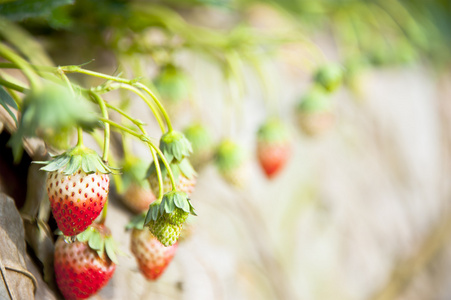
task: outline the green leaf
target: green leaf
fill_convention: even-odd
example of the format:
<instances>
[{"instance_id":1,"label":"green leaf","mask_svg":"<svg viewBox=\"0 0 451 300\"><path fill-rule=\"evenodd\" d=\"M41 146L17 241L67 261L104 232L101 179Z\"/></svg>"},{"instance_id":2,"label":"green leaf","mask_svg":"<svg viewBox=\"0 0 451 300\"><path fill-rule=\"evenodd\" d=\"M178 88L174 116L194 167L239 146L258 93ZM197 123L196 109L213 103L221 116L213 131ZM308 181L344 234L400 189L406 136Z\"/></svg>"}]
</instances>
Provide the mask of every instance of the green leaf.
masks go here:
<instances>
[{"instance_id":1,"label":"green leaf","mask_svg":"<svg viewBox=\"0 0 451 300\"><path fill-rule=\"evenodd\" d=\"M17 125L17 119L15 115L11 110L9 107L10 106L14 108L15 109L17 109L17 106L15 102L11 96L0 86L0 105L3 106L8 113L13 119L15 123L16 127Z\"/></svg>"},{"instance_id":2,"label":"green leaf","mask_svg":"<svg viewBox=\"0 0 451 300\"><path fill-rule=\"evenodd\" d=\"M105 249L107 254L111 261L115 263L116 264L118 264L118 261L116 256L115 251L116 246L114 241L112 237L110 236L105 239Z\"/></svg>"},{"instance_id":3,"label":"green leaf","mask_svg":"<svg viewBox=\"0 0 451 300\"><path fill-rule=\"evenodd\" d=\"M53 9L63 5L72 4L74 3L74 0L17 0L9 2L0 4L0 14L10 20L15 21L21 21L25 19L31 18L42 17L49 17Z\"/></svg>"},{"instance_id":4,"label":"green leaf","mask_svg":"<svg viewBox=\"0 0 451 300\"><path fill-rule=\"evenodd\" d=\"M100 233L96 230L94 230L90 236L89 239L88 243L89 247L93 249L93 250L102 251L103 251L104 242L102 238Z\"/></svg>"},{"instance_id":5,"label":"green leaf","mask_svg":"<svg viewBox=\"0 0 451 300\"><path fill-rule=\"evenodd\" d=\"M96 169L95 164L96 157L92 158L91 155L86 155L86 156L82 158L81 165L82 168L84 172L88 174L93 173L95 173Z\"/></svg>"}]
</instances>

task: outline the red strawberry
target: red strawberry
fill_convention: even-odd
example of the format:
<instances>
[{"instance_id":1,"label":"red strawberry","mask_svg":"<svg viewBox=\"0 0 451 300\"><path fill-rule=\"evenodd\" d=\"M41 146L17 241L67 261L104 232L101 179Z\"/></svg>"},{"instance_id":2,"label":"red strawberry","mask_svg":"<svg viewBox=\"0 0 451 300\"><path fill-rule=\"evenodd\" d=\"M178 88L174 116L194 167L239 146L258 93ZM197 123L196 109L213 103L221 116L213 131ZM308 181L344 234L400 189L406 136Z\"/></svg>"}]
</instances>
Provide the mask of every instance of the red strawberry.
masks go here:
<instances>
[{"instance_id":1,"label":"red strawberry","mask_svg":"<svg viewBox=\"0 0 451 300\"><path fill-rule=\"evenodd\" d=\"M285 165L291 155L292 147L288 131L280 121L276 119L273 119L268 121L260 127L257 137L257 154L259 162L268 178L271 178L281 171L281 170Z\"/></svg>"},{"instance_id":2,"label":"red strawberry","mask_svg":"<svg viewBox=\"0 0 451 300\"><path fill-rule=\"evenodd\" d=\"M109 229L100 224L95 224L83 233L77 236L77 240L72 243L66 243L64 237L60 236L55 244L54 263L55 275L57 284L64 297L69 300L74 299L85 299L96 293L107 284L114 272L116 265L112 260L116 259L111 253L111 238Z\"/></svg>"},{"instance_id":3,"label":"red strawberry","mask_svg":"<svg viewBox=\"0 0 451 300\"><path fill-rule=\"evenodd\" d=\"M97 153L82 146L78 146L65 153L56 157L41 169L49 172L46 183L46 187L51 205L53 215L59 228L65 236L73 236L79 234L87 228L101 212L108 195L109 189L109 177L107 173L111 171L101 160Z\"/></svg>"},{"instance_id":4,"label":"red strawberry","mask_svg":"<svg viewBox=\"0 0 451 300\"><path fill-rule=\"evenodd\" d=\"M155 280L160 277L174 257L178 244L176 243L170 246L166 247L158 241L158 240L147 228L141 230L136 228L132 230L131 239L131 251L135 257L142 274L149 280Z\"/></svg>"}]
</instances>

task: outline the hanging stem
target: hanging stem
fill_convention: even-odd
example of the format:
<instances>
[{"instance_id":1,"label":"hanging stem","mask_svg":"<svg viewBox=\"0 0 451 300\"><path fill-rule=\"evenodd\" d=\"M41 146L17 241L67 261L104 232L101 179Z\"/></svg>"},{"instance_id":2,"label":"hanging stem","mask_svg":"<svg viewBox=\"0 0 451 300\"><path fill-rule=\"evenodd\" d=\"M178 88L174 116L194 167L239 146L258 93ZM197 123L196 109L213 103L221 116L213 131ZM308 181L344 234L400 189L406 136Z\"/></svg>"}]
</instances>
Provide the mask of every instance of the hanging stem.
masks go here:
<instances>
[{"instance_id":1,"label":"hanging stem","mask_svg":"<svg viewBox=\"0 0 451 300\"><path fill-rule=\"evenodd\" d=\"M106 219L108 207L109 200L107 197L107 200L106 200L103 208L102 211L101 219L99 220L99 224L104 224Z\"/></svg>"},{"instance_id":2,"label":"hanging stem","mask_svg":"<svg viewBox=\"0 0 451 300\"><path fill-rule=\"evenodd\" d=\"M157 174L157 176L159 187L159 192L156 199L161 200L163 196L163 180L159 163L159 161L154 148L149 145L150 150L153 158ZM147 134L143 126L142 125L138 125L139 128L144 135L148 135ZM175 189L175 185L173 180L171 180L172 185L173 189Z\"/></svg>"},{"instance_id":3,"label":"hanging stem","mask_svg":"<svg viewBox=\"0 0 451 300\"><path fill-rule=\"evenodd\" d=\"M147 87L143 84L139 82L134 82L133 85L144 90L146 93L150 95L155 102L159 109L162 113L168 127L168 132L172 132L173 130L171 122L169 117L165 109L152 91Z\"/></svg>"},{"instance_id":4,"label":"hanging stem","mask_svg":"<svg viewBox=\"0 0 451 300\"><path fill-rule=\"evenodd\" d=\"M165 127L160 115L154 106L143 93L133 86L128 85L124 84L121 84L120 87L121 88L131 91L138 95L149 107L154 115L159 125L162 132L165 133ZM169 128L169 124L166 118L166 123L168 124L168 128Z\"/></svg>"},{"instance_id":5,"label":"hanging stem","mask_svg":"<svg viewBox=\"0 0 451 300\"><path fill-rule=\"evenodd\" d=\"M164 155L158 147L153 144L148 136L144 134L141 134L120 124L108 119L100 118L101 121L108 123L114 127L131 135L136 137L145 142L155 150L165 166L167 168L169 177L170 178L173 189L176 190L176 186L172 170Z\"/></svg>"},{"instance_id":6,"label":"hanging stem","mask_svg":"<svg viewBox=\"0 0 451 300\"><path fill-rule=\"evenodd\" d=\"M109 147L110 141L110 124L108 123L104 123L105 128L104 129L104 133L103 154L102 159L104 162L108 162ZM101 110L102 117L105 119L109 119L107 108L105 104L105 101L97 94L91 91L90 90L90 95L97 101Z\"/></svg>"},{"instance_id":7,"label":"hanging stem","mask_svg":"<svg viewBox=\"0 0 451 300\"><path fill-rule=\"evenodd\" d=\"M81 127L78 127L77 129L78 139L77 146L82 146L83 144L83 131Z\"/></svg>"}]
</instances>

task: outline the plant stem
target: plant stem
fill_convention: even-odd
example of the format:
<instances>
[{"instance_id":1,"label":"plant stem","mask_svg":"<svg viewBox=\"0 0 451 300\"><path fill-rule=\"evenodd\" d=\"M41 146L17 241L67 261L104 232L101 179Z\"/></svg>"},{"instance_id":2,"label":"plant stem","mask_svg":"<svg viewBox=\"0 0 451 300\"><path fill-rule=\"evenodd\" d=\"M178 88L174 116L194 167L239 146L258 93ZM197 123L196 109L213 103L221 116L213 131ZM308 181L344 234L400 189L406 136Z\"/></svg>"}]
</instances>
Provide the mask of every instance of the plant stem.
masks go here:
<instances>
[{"instance_id":1,"label":"plant stem","mask_svg":"<svg viewBox=\"0 0 451 300\"><path fill-rule=\"evenodd\" d=\"M152 155L156 170L157 174L158 183L159 187L159 192L156 199L161 200L163 196L163 180L161 172L161 169L159 165L159 161L154 148L153 148L149 145L150 150ZM138 125L139 128L144 135L148 135L147 134L143 126L142 125ZM173 181L171 181L173 187L173 189L175 185Z\"/></svg>"},{"instance_id":2,"label":"plant stem","mask_svg":"<svg viewBox=\"0 0 451 300\"><path fill-rule=\"evenodd\" d=\"M18 91L22 93L26 93L28 90L27 88L16 84L6 80L1 77L0 78L0 85L1 85L10 89L12 89L16 91Z\"/></svg>"},{"instance_id":3,"label":"plant stem","mask_svg":"<svg viewBox=\"0 0 451 300\"><path fill-rule=\"evenodd\" d=\"M33 69L32 68L29 63L17 54L10 48L4 44L0 42L0 56L1 56L10 61L19 67L23 73L27 78L30 84L31 88L36 89L40 87L41 85L40 79Z\"/></svg>"},{"instance_id":4,"label":"plant stem","mask_svg":"<svg viewBox=\"0 0 451 300\"><path fill-rule=\"evenodd\" d=\"M133 86L121 84L120 87L121 88L131 91L138 95L149 107L154 115L159 125L162 132L163 133L165 133L165 128L162 120L160 115L156 110L152 103L148 100L146 96L136 88ZM167 124L169 129L169 124L167 120L166 121ZM121 115L125 116L122 112Z\"/></svg>"},{"instance_id":5,"label":"plant stem","mask_svg":"<svg viewBox=\"0 0 451 300\"><path fill-rule=\"evenodd\" d=\"M171 181L172 187L175 191L176 190L176 186L174 177L172 171L172 170L164 155L158 147L153 144L148 136L144 134L141 134L113 121L108 119L100 118L101 121L109 123L109 124L118 129L128 133L131 135L136 137L145 142L155 150L160 157L160 158L165 166L167 168L169 177Z\"/></svg>"},{"instance_id":6,"label":"plant stem","mask_svg":"<svg viewBox=\"0 0 451 300\"><path fill-rule=\"evenodd\" d=\"M82 146L83 144L83 131L81 127L78 127L77 129L78 139L77 146Z\"/></svg>"},{"instance_id":7,"label":"plant stem","mask_svg":"<svg viewBox=\"0 0 451 300\"><path fill-rule=\"evenodd\" d=\"M166 111L159 100L157 98L153 92L147 87L143 84L139 82L134 82L133 85L144 90L146 93L150 95L155 102L158 107L162 113L168 127L168 132L172 132L173 130L171 122L169 117Z\"/></svg>"},{"instance_id":8,"label":"plant stem","mask_svg":"<svg viewBox=\"0 0 451 300\"><path fill-rule=\"evenodd\" d=\"M110 140L110 124L108 123L104 123L105 128L104 129L104 135L103 152L102 159L106 164L108 161L109 148ZM101 110L102 117L105 119L109 119L107 108L105 102L98 94L91 91L90 90L90 95L97 101Z\"/></svg>"},{"instance_id":9,"label":"plant stem","mask_svg":"<svg viewBox=\"0 0 451 300\"><path fill-rule=\"evenodd\" d=\"M107 197L107 200L106 200L103 208L102 211L101 219L99 221L100 224L104 224L106 219L108 207L109 200Z\"/></svg>"},{"instance_id":10,"label":"plant stem","mask_svg":"<svg viewBox=\"0 0 451 300\"><path fill-rule=\"evenodd\" d=\"M112 76L97 72L88 70L81 68L78 66L61 66L59 67L63 72L68 73L79 73L96 77L117 82L128 84L132 84L135 80L130 80L114 76Z\"/></svg>"}]
</instances>

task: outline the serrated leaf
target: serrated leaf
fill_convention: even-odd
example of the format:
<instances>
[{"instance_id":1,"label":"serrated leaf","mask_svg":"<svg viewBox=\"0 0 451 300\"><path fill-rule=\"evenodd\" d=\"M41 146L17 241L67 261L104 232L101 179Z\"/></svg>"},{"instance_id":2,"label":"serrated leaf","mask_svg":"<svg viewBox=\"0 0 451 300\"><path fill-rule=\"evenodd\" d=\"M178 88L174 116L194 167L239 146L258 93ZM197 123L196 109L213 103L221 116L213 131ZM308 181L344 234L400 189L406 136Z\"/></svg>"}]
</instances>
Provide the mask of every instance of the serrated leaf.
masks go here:
<instances>
[{"instance_id":1,"label":"serrated leaf","mask_svg":"<svg viewBox=\"0 0 451 300\"><path fill-rule=\"evenodd\" d=\"M88 241L88 244L91 249L99 251L103 250L103 243L104 243L100 233L96 230L94 230L91 234Z\"/></svg>"},{"instance_id":2,"label":"serrated leaf","mask_svg":"<svg viewBox=\"0 0 451 300\"><path fill-rule=\"evenodd\" d=\"M75 173L80 169L82 161L82 157L77 155L75 155L71 157L70 160L65 169L64 172L65 175L71 175Z\"/></svg>"},{"instance_id":3,"label":"serrated leaf","mask_svg":"<svg viewBox=\"0 0 451 300\"><path fill-rule=\"evenodd\" d=\"M107 255L110 259L110 260L116 264L118 264L118 261L116 256L115 251L116 246L114 241L112 237L110 236L105 239L105 250Z\"/></svg>"},{"instance_id":4,"label":"serrated leaf","mask_svg":"<svg viewBox=\"0 0 451 300\"><path fill-rule=\"evenodd\" d=\"M17 109L17 106L15 102L11 96L0 86L0 104L8 113L11 116L15 123L16 127L18 122L16 117L14 113L11 110L9 106L14 107L12 108Z\"/></svg>"}]
</instances>

